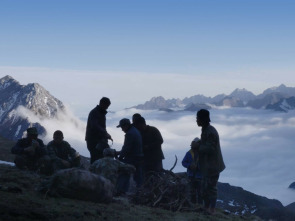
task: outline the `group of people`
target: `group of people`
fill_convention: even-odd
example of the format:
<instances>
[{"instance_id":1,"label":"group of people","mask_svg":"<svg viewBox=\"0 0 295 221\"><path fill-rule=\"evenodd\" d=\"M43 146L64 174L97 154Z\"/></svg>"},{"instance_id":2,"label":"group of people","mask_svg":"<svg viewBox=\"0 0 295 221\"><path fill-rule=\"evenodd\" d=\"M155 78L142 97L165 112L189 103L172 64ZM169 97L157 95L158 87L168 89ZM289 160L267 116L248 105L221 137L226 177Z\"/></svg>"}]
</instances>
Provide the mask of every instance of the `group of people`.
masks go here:
<instances>
[{"instance_id":1,"label":"group of people","mask_svg":"<svg viewBox=\"0 0 295 221\"><path fill-rule=\"evenodd\" d=\"M121 195L127 192L129 187L130 176L133 172L133 178L137 187L141 187L145 178L152 172L160 172L163 168L163 163L164 155L162 149L163 139L159 130L153 126L147 125L144 117L137 113L132 116L132 123L127 117L120 120L117 128L121 128L125 135L124 143L120 151L111 148L108 144L108 140L114 141L106 128L106 118L107 110L111 104L110 99L104 96L95 108L90 111L87 122L85 139L90 155L90 171L101 174L110 180L116 187L116 194ZM187 170L187 174L190 181L190 190L191 202L201 204L210 214L214 213L217 199L217 184L220 174L225 168L221 151L219 137L217 130L210 123L210 114L208 110L202 109L197 112L196 121L198 126L202 128L201 137L194 139L191 143L191 149L188 151L183 159L182 164ZM20 139L12 149L12 153L16 154L15 161L16 166L21 169L39 170L42 173L51 174L57 170L81 166L79 153L64 140L63 133L59 130L54 132L52 141L45 146L42 140L38 139L38 133L36 128L32 127L27 129L27 137Z\"/></svg>"},{"instance_id":2,"label":"group of people","mask_svg":"<svg viewBox=\"0 0 295 221\"><path fill-rule=\"evenodd\" d=\"M78 152L66 141L64 139L62 131L58 130L54 132L53 136L53 140L51 141L45 146L43 141L38 138L38 132L36 127L31 127L27 129L27 137L18 140L16 144L12 147L11 152L16 155L14 161L16 166L20 169L25 169L42 173L40 174L50 175L59 170L74 167L80 167L80 156Z\"/></svg>"},{"instance_id":3,"label":"group of people","mask_svg":"<svg viewBox=\"0 0 295 221\"><path fill-rule=\"evenodd\" d=\"M163 138L159 130L155 127L147 125L144 117L137 113L132 116L132 123L127 117L120 120L117 128L121 128L125 135L124 143L121 150L113 152L115 157L117 157L120 162L134 166L135 170L133 177L137 187L139 187L143 184L144 178L151 171L158 172L162 170L163 168L162 160L164 159L164 155L162 149ZM103 97L95 108L90 111L87 122L86 133L85 139L87 144L87 147L90 153L91 163L92 164L103 157L103 151L108 148L107 141L113 139L106 129L106 118L107 110L111 103L109 98ZM129 187L130 173L121 172L118 178L117 189L117 195L123 194L127 192Z\"/></svg>"}]
</instances>

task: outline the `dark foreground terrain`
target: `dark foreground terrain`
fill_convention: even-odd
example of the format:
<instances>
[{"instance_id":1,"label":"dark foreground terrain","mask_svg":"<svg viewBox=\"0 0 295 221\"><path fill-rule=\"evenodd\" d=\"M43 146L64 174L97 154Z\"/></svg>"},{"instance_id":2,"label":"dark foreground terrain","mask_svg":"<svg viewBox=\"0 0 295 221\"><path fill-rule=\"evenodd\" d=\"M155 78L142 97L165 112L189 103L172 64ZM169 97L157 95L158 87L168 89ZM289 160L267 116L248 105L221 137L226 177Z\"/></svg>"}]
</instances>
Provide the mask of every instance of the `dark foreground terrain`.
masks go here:
<instances>
[{"instance_id":1,"label":"dark foreground terrain","mask_svg":"<svg viewBox=\"0 0 295 221\"><path fill-rule=\"evenodd\" d=\"M215 215L205 215L200 212L173 212L166 210L131 204L127 198L114 198L113 202L108 204L104 204L75 200L71 199L51 197L46 194L38 191L41 182L49 178L27 171L21 171L13 166L5 165L0 165L0 220L58 220L62 221L69 220L116 220L120 221L143 220L226 220L261 220L254 216L248 217L226 214L222 210L218 210Z\"/></svg>"},{"instance_id":2,"label":"dark foreground terrain","mask_svg":"<svg viewBox=\"0 0 295 221\"><path fill-rule=\"evenodd\" d=\"M206 215L201 212L194 211L188 212L174 212L167 210L132 204L127 197L114 198L112 203L104 204L77 200L60 197L52 197L45 193L39 191L41 183L50 178L27 171L22 171L10 165L0 164L0 220L6 221L19 220L54 220L58 221L77 220L81 220L85 221L92 220L128 221L139 220L181 220L185 221L192 220L199 220L203 221L210 220L230 220L234 221L243 220L262 220L255 216L242 216L227 213L220 209L218 209L215 215ZM5 161L12 162L14 157L10 152L11 147L15 142L4 139L0 137L0 160Z\"/></svg>"}]
</instances>

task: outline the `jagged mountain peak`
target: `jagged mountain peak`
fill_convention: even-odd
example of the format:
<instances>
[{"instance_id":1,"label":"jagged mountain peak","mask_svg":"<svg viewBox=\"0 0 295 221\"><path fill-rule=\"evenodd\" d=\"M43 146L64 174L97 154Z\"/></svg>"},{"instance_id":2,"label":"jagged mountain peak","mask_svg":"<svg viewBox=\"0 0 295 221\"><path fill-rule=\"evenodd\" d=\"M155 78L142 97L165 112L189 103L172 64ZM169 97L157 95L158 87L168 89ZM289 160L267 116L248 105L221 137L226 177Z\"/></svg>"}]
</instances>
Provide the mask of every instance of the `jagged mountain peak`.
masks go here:
<instances>
[{"instance_id":1,"label":"jagged mountain peak","mask_svg":"<svg viewBox=\"0 0 295 221\"><path fill-rule=\"evenodd\" d=\"M6 76L0 79L0 90L3 90L9 87L9 86L16 85L20 85L18 81L15 80L15 79L8 75L6 75Z\"/></svg>"},{"instance_id":2,"label":"jagged mountain peak","mask_svg":"<svg viewBox=\"0 0 295 221\"><path fill-rule=\"evenodd\" d=\"M53 96L43 87L37 83L30 83L26 85L21 85L15 80L10 76L8 75L0 79L0 88L1 92L0 97L0 134L6 138L14 140L22 137L23 133L28 126L36 125L41 131L46 132L45 128L40 125L32 120L33 118L28 116L34 116L41 119L45 119L56 118L58 114L65 111L65 107L62 102Z\"/></svg>"},{"instance_id":3,"label":"jagged mountain peak","mask_svg":"<svg viewBox=\"0 0 295 221\"><path fill-rule=\"evenodd\" d=\"M255 99L255 95L251 92L245 89L246 88L240 89L238 88L234 90L229 96L231 97L240 99L242 101L247 102L251 100Z\"/></svg>"}]
</instances>

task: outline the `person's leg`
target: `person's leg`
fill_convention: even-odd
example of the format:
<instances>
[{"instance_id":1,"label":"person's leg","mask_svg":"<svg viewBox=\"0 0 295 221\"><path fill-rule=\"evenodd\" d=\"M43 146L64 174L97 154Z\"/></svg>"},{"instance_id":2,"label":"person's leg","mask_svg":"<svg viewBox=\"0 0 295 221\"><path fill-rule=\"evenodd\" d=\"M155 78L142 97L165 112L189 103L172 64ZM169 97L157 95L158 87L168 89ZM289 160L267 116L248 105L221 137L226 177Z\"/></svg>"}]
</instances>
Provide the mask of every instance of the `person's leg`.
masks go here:
<instances>
[{"instance_id":1,"label":"person's leg","mask_svg":"<svg viewBox=\"0 0 295 221\"><path fill-rule=\"evenodd\" d=\"M130 175L126 173L122 173L120 174L119 175L117 180L116 189L116 195L118 195L118 196L122 194L124 194L128 191L130 182L129 179L130 181Z\"/></svg>"},{"instance_id":2,"label":"person's leg","mask_svg":"<svg viewBox=\"0 0 295 221\"><path fill-rule=\"evenodd\" d=\"M199 205L203 205L203 200L201 190L201 179L196 179L196 190L197 198L197 202Z\"/></svg>"},{"instance_id":3,"label":"person's leg","mask_svg":"<svg viewBox=\"0 0 295 221\"><path fill-rule=\"evenodd\" d=\"M136 187L138 188L142 186L143 182L143 167L142 163L138 162L138 163L135 164L137 165L133 165L136 167L136 170L134 174L134 180L136 183Z\"/></svg>"},{"instance_id":4,"label":"person's leg","mask_svg":"<svg viewBox=\"0 0 295 221\"><path fill-rule=\"evenodd\" d=\"M25 158L19 155L16 155L15 158L14 162L17 168L22 169L26 169L26 162Z\"/></svg>"},{"instance_id":5,"label":"person's leg","mask_svg":"<svg viewBox=\"0 0 295 221\"><path fill-rule=\"evenodd\" d=\"M211 214L212 212L212 215L215 211L216 204L217 198L217 184L219 177L219 173L218 175L209 177L208 182L208 196L210 203L209 208Z\"/></svg>"},{"instance_id":6,"label":"person's leg","mask_svg":"<svg viewBox=\"0 0 295 221\"><path fill-rule=\"evenodd\" d=\"M97 150L95 148L98 142L97 141L90 140L86 141L88 151L89 149L90 155L90 163L92 164L93 162L99 158L99 154Z\"/></svg>"},{"instance_id":7,"label":"person's leg","mask_svg":"<svg viewBox=\"0 0 295 221\"><path fill-rule=\"evenodd\" d=\"M189 182L190 188L190 199L191 203L196 204L196 197L197 193L196 188L196 182L194 178L192 177L190 177L190 184Z\"/></svg>"},{"instance_id":8,"label":"person's leg","mask_svg":"<svg viewBox=\"0 0 295 221\"><path fill-rule=\"evenodd\" d=\"M77 158L76 156L76 158L72 160L71 165L71 167L80 167L81 165L81 159L79 155Z\"/></svg>"},{"instance_id":9,"label":"person's leg","mask_svg":"<svg viewBox=\"0 0 295 221\"><path fill-rule=\"evenodd\" d=\"M208 177L203 177L201 183L201 190L202 196L204 203L204 208L207 210L209 210L210 202L208 191Z\"/></svg>"},{"instance_id":10,"label":"person's leg","mask_svg":"<svg viewBox=\"0 0 295 221\"><path fill-rule=\"evenodd\" d=\"M40 174L49 175L51 175L54 171L53 169L51 160L49 156L47 155L43 157L42 156L39 160L38 158L37 164L37 168L39 168L36 170L40 172Z\"/></svg>"}]
</instances>

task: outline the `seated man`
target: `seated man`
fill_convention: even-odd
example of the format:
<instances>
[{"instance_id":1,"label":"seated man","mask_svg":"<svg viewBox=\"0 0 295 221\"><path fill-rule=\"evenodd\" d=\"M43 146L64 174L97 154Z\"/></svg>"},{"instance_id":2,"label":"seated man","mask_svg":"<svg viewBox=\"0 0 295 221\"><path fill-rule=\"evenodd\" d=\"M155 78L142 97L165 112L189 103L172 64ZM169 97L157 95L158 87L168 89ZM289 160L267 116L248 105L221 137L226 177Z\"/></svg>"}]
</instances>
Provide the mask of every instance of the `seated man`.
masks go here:
<instances>
[{"instance_id":1,"label":"seated man","mask_svg":"<svg viewBox=\"0 0 295 221\"><path fill-rule=\"evenodd\" d=\"M52 141L48 143L47 148L50 159L51 159L52 169L54 171L62 169L65 169L73 167L79 167L80 165L80 156L78 152L73 148L72 148L68 142L63 140L64 139L62 131L58 130L54 132Z\"/></svg>"},{"instance_id":2,"label":"seated man","mask_svg":"<svg viewBox=\"0 0 295 221\"><path fill-rule=\"evenodd\" d=\"M113 158L116 156L116 149L107 148L103 150L103 154L104 158L97 160L90 166L89 170L92 172L102 176L110 180L112 184L116 187L116 195L117 195L121 192L119 187L118 182L121 182L118 179L120 174L125 173L130 174L135 172L135 168L133 165L127 164Z\"/></svg>"},{"instance_id":3,"label":"seated man","mask_svg":"<svg viewBox=\"0 0 295 221\"><path fill-rule=\"evenodd\" d=\"M14 162L17 168L22 169L27 169L33 171L37 171L37 170L45 167L44 165L49 162L49 159L47 155L46 157L46 149L44 144L42 140L38 138L38 132L36 128L32 127L27 129L27 137L18 140L15 146L12 147L11 152L16 155L15 158Z\"/></svg>"}]
</instances>

